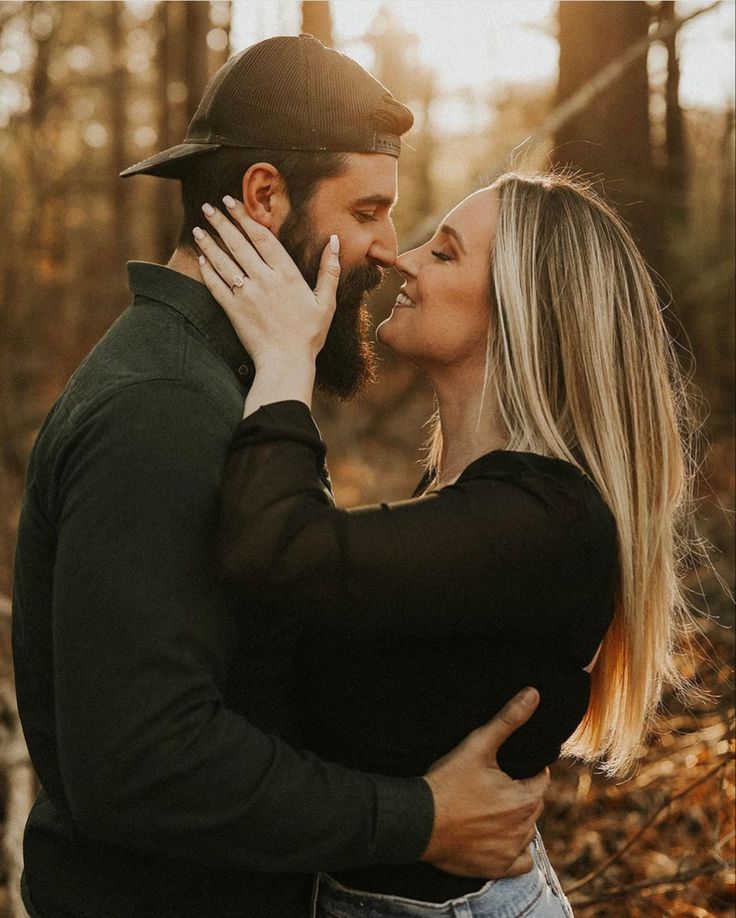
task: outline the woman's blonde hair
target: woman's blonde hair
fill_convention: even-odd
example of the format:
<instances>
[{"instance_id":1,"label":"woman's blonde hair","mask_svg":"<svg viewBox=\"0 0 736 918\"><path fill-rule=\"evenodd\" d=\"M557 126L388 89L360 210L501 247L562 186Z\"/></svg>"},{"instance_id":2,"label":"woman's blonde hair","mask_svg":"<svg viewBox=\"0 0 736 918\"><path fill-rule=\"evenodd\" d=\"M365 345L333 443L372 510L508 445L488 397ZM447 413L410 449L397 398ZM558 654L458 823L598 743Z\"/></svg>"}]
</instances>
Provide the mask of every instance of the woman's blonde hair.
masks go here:
<instances>
[{"instance_id":1,"label":"woman's blonde hair","mask_svg":"<svg viewBox=\"0 0 736 918\"><path fill-rule=\"evenodd\" d=\"M693 476L692 441L694 426L672 340L667 332L655 288L642 256L622 221L587 184L568 175L507 173L493 183L499 202L498 225L490 256L490 320L485 385L496 398L507 437L506 449L550 455L573 463L592 479L614 516L618 531L619 577L615 613L592 674L592 695L586 717L562 751L600 764L613 775L630 769L658 706L664 684L683 690L689 685L682 664L695 623L681 584L681 569L690 548L686 532ZM428 463L436 468L441 452L441 429L436 425Z\"/></svg>"}]
</instances>

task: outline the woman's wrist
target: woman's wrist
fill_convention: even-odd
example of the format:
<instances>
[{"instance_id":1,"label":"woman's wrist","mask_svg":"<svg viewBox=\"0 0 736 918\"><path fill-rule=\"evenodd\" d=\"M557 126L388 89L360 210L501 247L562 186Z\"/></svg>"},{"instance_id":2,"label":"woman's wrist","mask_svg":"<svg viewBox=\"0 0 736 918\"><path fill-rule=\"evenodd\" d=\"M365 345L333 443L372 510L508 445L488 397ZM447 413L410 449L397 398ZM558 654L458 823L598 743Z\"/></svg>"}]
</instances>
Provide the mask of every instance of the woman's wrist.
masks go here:
<instances>
[{"instance_id":1,"label":"woman's wrist","mask_svg":"<svg viewBox=\"0 0 736 918\"><path fill-rule=\"evenodd\" d=\"M245 401L243 417L246 417L264 405L282 401L293 400L302 402L311 408L311 404L316 372L314 360L303 354L301 355L271 355L255 359L255 378Z\"/></svg>"}]
</instances>

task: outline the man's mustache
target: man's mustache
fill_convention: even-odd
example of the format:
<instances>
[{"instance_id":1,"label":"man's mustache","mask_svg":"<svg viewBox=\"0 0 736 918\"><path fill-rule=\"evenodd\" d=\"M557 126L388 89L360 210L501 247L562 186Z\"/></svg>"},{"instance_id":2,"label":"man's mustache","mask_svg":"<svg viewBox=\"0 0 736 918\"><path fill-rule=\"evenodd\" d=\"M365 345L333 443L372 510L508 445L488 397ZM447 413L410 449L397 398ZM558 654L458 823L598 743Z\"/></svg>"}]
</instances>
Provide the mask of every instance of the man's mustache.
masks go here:
<instances>
[{"instance_id":1,"label":"man's mustache","mask_svg":"<svg viewBox=\"0 0 736 918\"><path fill-rule=\"evenodd\" d=\"M379 287L385 276L384 270L376 265L366 264L351 269L340 278L337 290L338 304L344 299L351 303L356 295L360 296Z\"/></svg>"}]
</instances>

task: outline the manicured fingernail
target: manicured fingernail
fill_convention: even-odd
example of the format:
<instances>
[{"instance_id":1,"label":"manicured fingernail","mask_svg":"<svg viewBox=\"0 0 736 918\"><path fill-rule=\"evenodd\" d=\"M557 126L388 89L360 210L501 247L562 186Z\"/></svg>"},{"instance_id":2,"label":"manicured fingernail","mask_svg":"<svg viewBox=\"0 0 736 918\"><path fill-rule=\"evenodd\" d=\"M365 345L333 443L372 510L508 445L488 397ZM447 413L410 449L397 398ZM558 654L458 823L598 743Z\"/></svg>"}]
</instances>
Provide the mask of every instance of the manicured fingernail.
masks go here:
<instances>
[{"instance_id":1,"label":"manicured fingernail","mask_svg":"<svg viewBox=\"0 0 736 918\"><path fill-rule=\"evenodd\" d=\"M204 265L206 261L206 259L204 255L200 255L198 260L200 265Z\"/></svg>"},{"instance_id":2,"label":"manicured fingernail","mask_svg":"<svg viewBox=\"0 0 736 918\"><path fill-rule=\"evenodd\" d=\"M331 252L335 254L339 254L340 248L340 244L339 237L335 234L331 234L329 243Z\"/></svg>"},{"instance_id":3,"label":"manicured fingernail","mask_svg":"<svg viewBox=\"0 0 736 918\"><path fill-rule=\"evenodd\" d=\"M208 203L202 205L202 209L206 216L210 217L210 216L214 215L215 211L214 207Z\"/></svg>"},{"instance_id":4,"label":"manicured fingernail","mask_svg":"<svg viewBox=\"0 0 736 918\"><path fill-rule=\"evenodd\" d=\"M223 203L229 208L234 208L236 203L234 198L229 195L223 196Z\"/></svg>"},{"instance_id":5,"label":"manicured fingernail","mask_svg":"<svg viewBox=\"0 0 736 918\"><path fill-rule=\"evenodd\" d=\"M203 230L199 227L194 227L192 231L195 238L200 240L205 238L205 234Z\"/></svg>"}]
</instances>

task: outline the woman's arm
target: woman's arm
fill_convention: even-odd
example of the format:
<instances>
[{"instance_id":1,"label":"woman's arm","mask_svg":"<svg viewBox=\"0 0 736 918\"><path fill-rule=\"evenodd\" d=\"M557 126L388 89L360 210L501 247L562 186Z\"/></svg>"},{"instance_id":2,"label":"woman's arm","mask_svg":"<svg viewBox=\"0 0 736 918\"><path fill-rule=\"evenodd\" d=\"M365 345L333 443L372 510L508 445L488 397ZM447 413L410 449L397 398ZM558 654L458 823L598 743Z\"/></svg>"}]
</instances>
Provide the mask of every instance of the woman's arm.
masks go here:
<instances>
[{"instance_id":1,"label":"woman's arm","mask_svg":"<svg viewBox=\"0 0 736 918\"><path fill-rule=\"evenodd\" d=\"M325 449L307 407L295 401L264 406L239 425L226 468L223 497L223 565L226 576L260 607L303 609L314 627L337 631L419 637L440 634L490 636L531 634L538 640L555 631L587 603L600 604L594 593L606 580L611 559L606 528L588 515L586 487L571 468L569 482L533 467L545 459L504 452L486 460L497 468L420 499L349 510L334 507L324 464Z\"/></svg>"}]
</instances>

